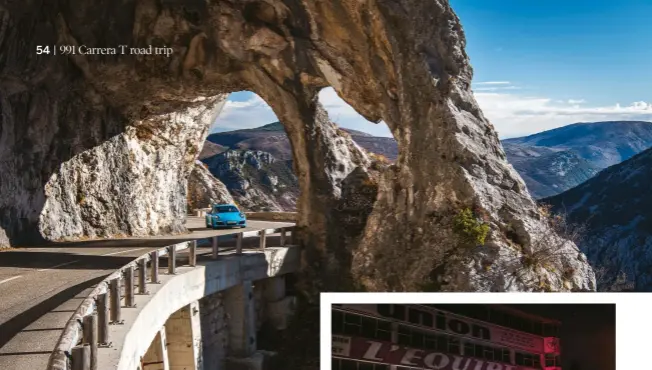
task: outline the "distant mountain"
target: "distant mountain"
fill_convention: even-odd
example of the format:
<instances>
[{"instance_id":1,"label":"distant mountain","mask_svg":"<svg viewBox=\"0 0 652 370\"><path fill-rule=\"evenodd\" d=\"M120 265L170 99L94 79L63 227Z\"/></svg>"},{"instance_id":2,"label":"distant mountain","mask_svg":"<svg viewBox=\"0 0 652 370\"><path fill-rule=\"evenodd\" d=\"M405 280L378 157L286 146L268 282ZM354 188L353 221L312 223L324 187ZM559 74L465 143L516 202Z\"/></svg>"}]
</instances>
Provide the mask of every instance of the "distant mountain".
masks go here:
<instances>
[{"instance_id":1,"label":"distant mountain","mask_svg":"<svg viewBox=\"0 0 652 370\"><path fill-rule=\"evenodd\" d=\"M198 157L199 161L200 160L210 157L228 150L229 149L225 147L218 144L215 144L209 141L205 141L202 149Z\"/></svg>"},{"instance_id":2,"label":"distant mountain","mask_svg":"<svg viewBox=\"0 0 652 370\"><path fill-rule=\"evenodd\" d=\"M298 181L293 172L291 146L283 126L279 121L256 128L214 133L209 135L198 158L207 165L212 175L223 182L237 203L247 210L256 211L294 211L299 192ZM392 161L396 159L398 152L397 144L393 138L377 137L360 131L340 128L341 132L347 134L363 148L375 154L380 154Z\"/></svg>"},{"instance_id":3,"label":"distant mountain","mask_svg":"<svg viewBox=\"0 0 652 370\"><path fill-rule=\"evenodd\" d=\"M514 167L526 183L531 194L536 198L540 198L554 195L580 184L597 174L601 170L572 150L558 151L550 148L515 144L503 144L508 160Z\"/></svg>"},{"instance_id":4,"label":"distant mountain","mask_svg":"<svg viewBox=\"0 0 652 370\"><path fill-rule=\"evenodd\" d=\"M298 180L294 174L290 160L279 160L267 152L237 149L235 150L228 150L202 160L207 166L210 173L224 184L234 199L245 211L287 211L295 209L299 191Z\"/></svg>"},{"instance_id":5,"label":"distant mountain","mask_svg":"<svg viewBox=\"0 0 652 370\"><path fill-rule=\"evenodd\" d=\"M259 127L226 132L215 133L208 136L207 141L227 148L234 149L257 150L268 152L276 158L280 160L292 160L291 147L284 130L283 126L279 121ZM374 136L360 131L340 128L351 136L355 142L363 148L373 153L383 155L392 161L396 160L398 153L398 149L396 141L392 138Z\"/></svg>"},{"instance_id":6,"label":"distant mountain","mask_svg":"<svg viewBox=\"0 0 652 370\"><path fill-rule=\"evenodd\" d=\"M371 153L382 155L391 161L395 161L398 156L398 146L396 141L394 138L386 137L377 137L369 134L354 130L346 129L342 129L350 134L353 140L361 147Z\"/></svg>"},{"instance_id":7,"label":"distant mountain","mask_svg":"<svg viewBox=\"0 0 652 370\"><path fill-rule=\"evenodd\" d=\"M208 136L207 141L224 147L230 149L238 149L259 151L263 151L269 153L279 160L291 160L292 156L291 147L281 122L275 122L264 126L256 128L231 131L227 132L215 133Z\"/></svg>"},{"instance_id":8,"label":"distant mountain","mask_svg":"<svg viewBox=\"0 0 652 370\"><path fill-rule=\"evenodd\" d=\"M644 150L652 147L652 123L637 121L618 121L612 122L578 123L520 138L507 139L502 141L508 160L521 175L526 183L531 194L536 198L553 196L580 184L595 175L600 170L628 159Z\"/></svg>"},{"instance_id":9,"label":"distant mountain","mask_svg":"<svg viewBox=\"0 0 652 370\"><path fill-rule=\"evenodd\" d=\"M613 279L618 271L622 271L635 281L637 291L652 291L652 149L648 149L624 162L607 168L588 181L559 195L541 200L541 203L552 204L554 212L566 214L570 222L587 225L586 238L580 245L594 266L605 266Z\"/></svg>"},{"instance_id":10,"label":"distant mountain","mask_svg":"<svg viewBox=\"0 0 652 370\"><path fill-rule=\"evenodd\" d=\"M524 179L531 194L536 198L553 196L580 184L594 176L601 170L613 164L619 163L652 146L652 122L622 121L615 122L579 123L520 138L507 139L502 142L509 161ZM204 159L229 149L240 150L262 151L270 154L279 161L292 160L290 143L280 122L275 122L256 128L214 133L209 136L199 159ZM356 143L371 153L380 154L392 161L397 160L398 150L396 140L388 137L377 137L360 131L340 128L349 134Z\"/></svg>"}]
</instances>

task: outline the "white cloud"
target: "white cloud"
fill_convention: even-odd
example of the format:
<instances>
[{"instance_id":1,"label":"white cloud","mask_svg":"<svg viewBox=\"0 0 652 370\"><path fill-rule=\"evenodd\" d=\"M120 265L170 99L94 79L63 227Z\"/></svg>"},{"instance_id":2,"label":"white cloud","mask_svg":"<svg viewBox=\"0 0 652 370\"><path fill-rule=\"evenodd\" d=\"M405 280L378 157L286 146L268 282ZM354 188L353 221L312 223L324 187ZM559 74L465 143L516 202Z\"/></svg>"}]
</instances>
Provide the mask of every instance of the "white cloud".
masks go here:
<instances>
[{"instance_id":1,"label":"white cloud","mask_svg":"<svg viewBox=\"0 0 652 370\"><path fill-rule=\"evenodd\" d=\"M262 98L252 93L252 97L248 100L240 102L236 101L227 101L222 111L211 128L212 133L218 130L233 130L258 127L278 120L272 110ZM390 137L392 136L387 125L383 122L376 124L368 121L357 113L354 109L341 99L332 88L325 88L320 93L318 98L327 111L331 120L342 127L361 131L369 133L373 135Z\"/></svg>"},{"instance_id":2,"label":"white cloud","mask_svg":"<svg viewBox=\"0 0 652 370\"><path fill-rule=\"evenodd\" d=\"M554 100L550 98L511 93L500 90L479 91L476 88L474 94L485 115L496 128L501 138L517 137L539 132L578 122L588 122L622 120L633 120L652 121L652 102L639 101L624 105L586 106L584 99ZM253 94L249 100L240 102L234 101L227 102L222 112L214 124L213 129L230 130L258 127L278 120L270 107L257 95ZM384 122L376 124L367 121L339 97L331 87L321 90L319 98L329 114L330 118L340 126L365 132L378 136L392 137L391 133Z\"/></svg>"},{"instance_id":3,"label":"white cloud","mask_svg":"<svg viewBox=\"0 0 652 370\"><path fill-rule=\"evenodd\" d=\"M478 87L472 89L475 91L493 91L512 90L517 90L521 89L520 87L509 85L509 86L489 87Z\"/></svg>"},{"instance_id":4,"label":"white cloud","mask_svg":"<svg viewBox=\"0 0 652 370\"><path fill-rule=\"evenodd\" d=\"M512 83L508 81L489 81L487 82L475 82L472 84L477 85L509 85Z\"/></svg>"},{"instance_id":5,"label":"white cloud","mask_svg":"<svg viewBox=\"0 0 652 370\"><path fill-rule=\"evenodd\" d=\"M245 101L227 101L222 111L211 128L211 132L217 129L224 130L234 130L258 127L270 123L277 121L275 114L265 101L256 94L251 94L251 98Z\"/></svg>"},{"instance_id":6,"label":"white cloud","mask_svg":"<svg viewBox=\"0 0 652 370\"><path fill-rule=\"evenodd\" d=\"M319 98L320 101L327 111L331 120L342 127L352 129L369 133L376 136L392 137L392 134L387 126L383 121L377 124L368 121L360 115L349 105L339 97L333 88L326 88L320 91Z\"/></svg>"},{"instance_id":7,"label":"white cloud","mask_svg":"<svg viewBox=\"0 0 652 370\"><path fill-rule=\"evenodd\" d=\"M568 106L579 101L561 102L546 98L503 93L482 93L476 92L475 96L485 115L496 128L501 138L505 138L521 136L552 129L572 123L621 120L635 120L652 121L652 103L642 102L635 102L624 106L617 104L610 106L598 106L588 107L577 104Z\"/></svg>"}]
</instances>

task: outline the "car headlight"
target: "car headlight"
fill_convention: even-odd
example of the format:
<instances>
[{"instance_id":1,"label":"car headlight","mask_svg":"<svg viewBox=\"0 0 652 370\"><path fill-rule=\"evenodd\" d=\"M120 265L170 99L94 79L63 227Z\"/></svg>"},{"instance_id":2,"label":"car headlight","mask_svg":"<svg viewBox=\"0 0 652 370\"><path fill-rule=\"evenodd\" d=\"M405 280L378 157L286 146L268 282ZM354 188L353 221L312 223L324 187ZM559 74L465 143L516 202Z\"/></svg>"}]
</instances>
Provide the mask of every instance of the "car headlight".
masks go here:
<instances>
[{"instance_id":1,"label":"car headlight","mask_svg":"<svg viewBox=\"0 0 652 370\"><path fill-rule=\"evenodd\" d=\"M240 213L240 217L243 218L246 216L242 213Z\"/></svg>"},{"instance_id":2,"label":"car headlight","mask_svg":"<svg viewBox=\"0 0 652 370\"><path fill-rule=\"evenodd\" d=\"M220 220L220 219L219 215L216 215L214 216L216 220Z\"/></svg>"}]
</instances>

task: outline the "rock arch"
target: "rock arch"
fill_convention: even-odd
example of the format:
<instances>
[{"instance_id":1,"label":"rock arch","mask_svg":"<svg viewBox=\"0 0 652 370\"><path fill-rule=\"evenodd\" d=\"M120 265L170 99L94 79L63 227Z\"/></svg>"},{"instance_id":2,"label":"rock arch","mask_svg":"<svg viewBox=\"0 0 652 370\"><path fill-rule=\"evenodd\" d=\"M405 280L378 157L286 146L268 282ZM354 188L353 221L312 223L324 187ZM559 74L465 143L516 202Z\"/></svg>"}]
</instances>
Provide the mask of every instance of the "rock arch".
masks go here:
<instances>
[{"instance_id":1,"label":"rock arch","mask_svg":"<svg viewBox=\"0 0 652 370\"><path fill-rule=\"evenodd\" d=\"M336 165L345 156L348 163L365 164L369 159L347 140L337 138L316 98L319 89L331 85L346 102L371 122L385 121L399 144L397 163L384 173L378 185L377 199L364 229L362 243L348 251L354 268L343 266L363 288L371 290L419 290L429 280L440 290L531 290L541 286L542 278L551 290L594 290L593 272L573 243L559 243L560 257L554 270L534 269L521 273L521 255L529 253L544 230L544 222L522 181L507 163L495 131L479 110L470 90L472 69L464 49L465 39L460 23L447 1L375 0L270 0L216 1L194 0L67 1L54 3L38 0L27 0L20 3L0 1L0 78L2 123L0 134L1 171L0 231L17 244L47 227L42 216L50 181L71 161L87 160L91 169L98 156L93 154L113 140L128 149L127 134L146 144L159 143L163 154L172 149L184 152L183 161L192 160L207 131L206 115L231 91L251 90L266 100L284 125L291 142L302 194L299 203L301 239L306 249L306 266L317 271L337 270L337 219L331 210L339 197L342 179L353 169ZM461 256L459 242L449 223L465 207L483 214L491 228L485 247ZM124 187L143 183L141 174L133 174L132 163L112 163L111 177ZM71 45L78 51L75 55L36 55L37 46ZM131 55L128 47L173 48L173 55ZM130 232L128 204L114 203L110 205L125 210L115 223ZM155 149L147 164L168 164ZM187 167L176 162L176 168L167 172L183 178ZM146 211L158 218L153 199L145 199ZM175 206L174 192L160 202L163 208ZM170 132L175 125L188 134ZM124 54L118 45L127 45Z\"/></svg>"}]
</instances>

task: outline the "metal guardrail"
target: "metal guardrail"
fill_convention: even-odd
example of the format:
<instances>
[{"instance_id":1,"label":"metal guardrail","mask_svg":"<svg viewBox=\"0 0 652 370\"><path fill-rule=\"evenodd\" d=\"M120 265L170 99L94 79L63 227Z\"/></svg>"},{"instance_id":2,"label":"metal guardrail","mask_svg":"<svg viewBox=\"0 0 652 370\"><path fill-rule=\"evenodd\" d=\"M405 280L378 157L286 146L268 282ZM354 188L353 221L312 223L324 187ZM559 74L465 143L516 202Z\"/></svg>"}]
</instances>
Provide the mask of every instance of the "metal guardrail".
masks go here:
<instances>
[{"instance_id":1,"label":"metal guardrail","mask_svg":"<svg viewBox=\"0 0 652 370\"><path fill-rule=\"evenodd\" d=\"M135 283L135 271L138 271L138 294L147 294L147 270L148 264L150 269L150 283L159 283L159 258L168 255L168 274L176 274L177 252L188 249L188 266L196 266L197 247L200 240L209 240L212 249L211 258L216 260L219 256L218 236L175 244L144 254L110 275L97 285L83 301L67 323L49 359L47 370L97 370L97 348L111 346L109 335L109 324L118 325L123 323L121 317L122 297L125 301L125 307L134 307ZM268 235L280 232L280 246L291 245L295 226L234 233L236 237L236 254L242 254L242 242L245 237L259 236L259 249L265 250ZM123 296L122 283L123 279L125 283Z\"/></svg>"}]
</instances>

